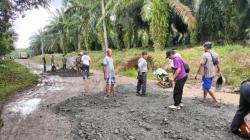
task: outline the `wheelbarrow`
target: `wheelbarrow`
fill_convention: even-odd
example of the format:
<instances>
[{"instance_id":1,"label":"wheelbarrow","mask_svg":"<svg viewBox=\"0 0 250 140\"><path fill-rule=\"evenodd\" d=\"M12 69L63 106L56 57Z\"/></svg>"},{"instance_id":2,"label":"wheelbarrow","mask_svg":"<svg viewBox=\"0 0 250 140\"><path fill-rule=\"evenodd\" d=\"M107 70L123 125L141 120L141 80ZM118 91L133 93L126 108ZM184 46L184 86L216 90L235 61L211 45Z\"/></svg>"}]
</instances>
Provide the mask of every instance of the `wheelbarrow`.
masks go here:
<instances>
[{"instance_id":1,"label":"wheelbarrow","mask_svg":"<svg viewBox=\"0 0 250 140\"><path fill-rule=\"evenodd\" d=\"M165 71L165 70L161 68L157 68L157 69L153 71L153 74L155 78L159 81L158 84L160 87L165 88L169 88L173 87L173 84L171 80L169 79L170 75L170 74Z\"/></svg>"}]
</instances>

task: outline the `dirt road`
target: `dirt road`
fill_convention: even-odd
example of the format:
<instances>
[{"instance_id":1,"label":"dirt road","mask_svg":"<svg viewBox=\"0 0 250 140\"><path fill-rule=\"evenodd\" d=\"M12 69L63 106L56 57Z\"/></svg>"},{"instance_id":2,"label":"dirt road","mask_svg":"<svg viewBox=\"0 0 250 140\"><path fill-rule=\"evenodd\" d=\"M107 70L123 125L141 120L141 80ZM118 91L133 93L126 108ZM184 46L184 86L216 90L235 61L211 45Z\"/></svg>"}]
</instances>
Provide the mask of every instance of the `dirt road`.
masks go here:
<instances>
[{"instance_id":1,"label":"dirt road","mask_svg":"<svg viewBox=\"0 0 250 140\"><path fill-rule=\"evenodd\" d=\"M183 139L197 140L204 139L231 139L236 140L240 138L231 134L228 129L237 106L230 104L223 104L221 108L214 108L210 102L203 104L196 99L200 97L201 90L193 85L188 85L185 89L185 97L183 101L185 105L183 109L177 112L169 110L166 107L172 103L172 98L171 89L165 90L158 88L154 81L149 82L148 96L143 98L135 96L134 92L136 79L118 76L117 81L118 84L117 89L118 97L106 98L103 93L104 83L101 72L94 71L94 75L88 80L83 81L81 77L64 75L58 76L56 75L42 74L42 66L33 63L29 60L20 60L19 62L31 68L34 73L39 74L40 78L39 84L34 88L17 95L4 106L2 114L4 125L0 132L0 140L57 140L68 139L117 140L121 139L134 140L140 140ZM238 96L233 94L220 93L223 102L236 104L238 101Z\"/></svg>"}]
</instances>

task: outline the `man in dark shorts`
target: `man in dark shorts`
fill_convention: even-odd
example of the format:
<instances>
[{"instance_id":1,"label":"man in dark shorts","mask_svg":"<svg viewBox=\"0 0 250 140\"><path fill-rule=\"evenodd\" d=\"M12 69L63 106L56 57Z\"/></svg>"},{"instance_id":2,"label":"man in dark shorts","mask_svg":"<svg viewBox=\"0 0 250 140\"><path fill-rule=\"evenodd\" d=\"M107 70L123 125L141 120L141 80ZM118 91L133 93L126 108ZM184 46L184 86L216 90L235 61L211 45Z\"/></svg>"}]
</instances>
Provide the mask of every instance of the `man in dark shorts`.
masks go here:
<instances>
[{"instance_id":1,"label":"man in dark shorts","mask_svg":"<svg viewBox=\"0 0 250 140\"><path fill-rule=\"evenodd\" d=\"M241 133L240 128L240 127L244 121L245 116L248 114L249 114L250 110L250 78L246 80L247 81L242 82L240 89L240 96L239 107L235 115L231 125L231 130L234 134L238 134L237 135Z\"/></svg>"},{"instance_id":2,"label":"man in dark shorts","mask_svg":"<svg viewBox=\"0 0 250 140\"><path fill-rule=\"evenodd\" d=\"M188 74L185 69L184 62L181 57L180 57L176 55L176 51L172 50L168 50L166 54L166 58L173 60L174 68L174 73L172 78L170 78L171 81L175 81L173 99L174 97L174 105L169 106L170 109L176 109L178 110L182 108L180 107L183 107L182 101L183 89L186 81L188 77Z\"/></svg>"}]
</instances>

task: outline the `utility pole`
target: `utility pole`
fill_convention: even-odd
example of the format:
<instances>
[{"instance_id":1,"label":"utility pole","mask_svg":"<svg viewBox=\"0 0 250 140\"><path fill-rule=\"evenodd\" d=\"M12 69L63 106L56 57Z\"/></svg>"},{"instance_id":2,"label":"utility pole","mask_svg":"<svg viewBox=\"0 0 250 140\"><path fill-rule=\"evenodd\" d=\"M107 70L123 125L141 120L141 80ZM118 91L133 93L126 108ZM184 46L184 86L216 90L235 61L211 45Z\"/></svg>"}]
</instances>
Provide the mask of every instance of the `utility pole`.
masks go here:
<instances>
[{"instance_id":1,"label":"utility pole","mask_svg":"<svg viewBox=\"0 0 250 140\"><path fill-rule=\"evenodd\" d=\"M103 20L103 30L104 34L105 48L105 54L108 49L108 43L107 32L105 18L105 9L104 0L101 0L102 4L102 16L104 17Z\"/></svg>"}]
</instances>

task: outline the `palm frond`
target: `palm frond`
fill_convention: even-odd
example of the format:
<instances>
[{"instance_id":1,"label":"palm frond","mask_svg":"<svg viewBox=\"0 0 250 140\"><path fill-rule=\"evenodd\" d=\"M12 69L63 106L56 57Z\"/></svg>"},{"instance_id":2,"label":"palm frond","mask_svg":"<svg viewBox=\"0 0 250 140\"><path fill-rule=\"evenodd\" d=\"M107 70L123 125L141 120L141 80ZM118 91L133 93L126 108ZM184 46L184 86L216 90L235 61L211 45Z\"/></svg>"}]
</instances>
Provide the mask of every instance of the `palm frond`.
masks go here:
<instances>
[{"instance_id":1,"label":"palm frond","mask_svg":"<svg viewBox=\"0 0 250 140\"><path fill-rule=\"evenodd\" d=\"M178 0L169 0L169 5L173 10L183 21L188 27L189 30L195 29L197 26L197 21L195 17L193 16L192 11L189 7L183 4Z\"/></svg>"},{"instance_id":2,"label":"palm frond","mask_svg":"<svg viewBox=\"0 0 250 140\"><path fill-rule=\"evenodd\" d=\"M152 15L151 16L152 10L152 6L153 4L151 0L145 0L143 6L141 10L141 16L144 21L149 21L150 20Z\"/></svg>"}]
</instances>

